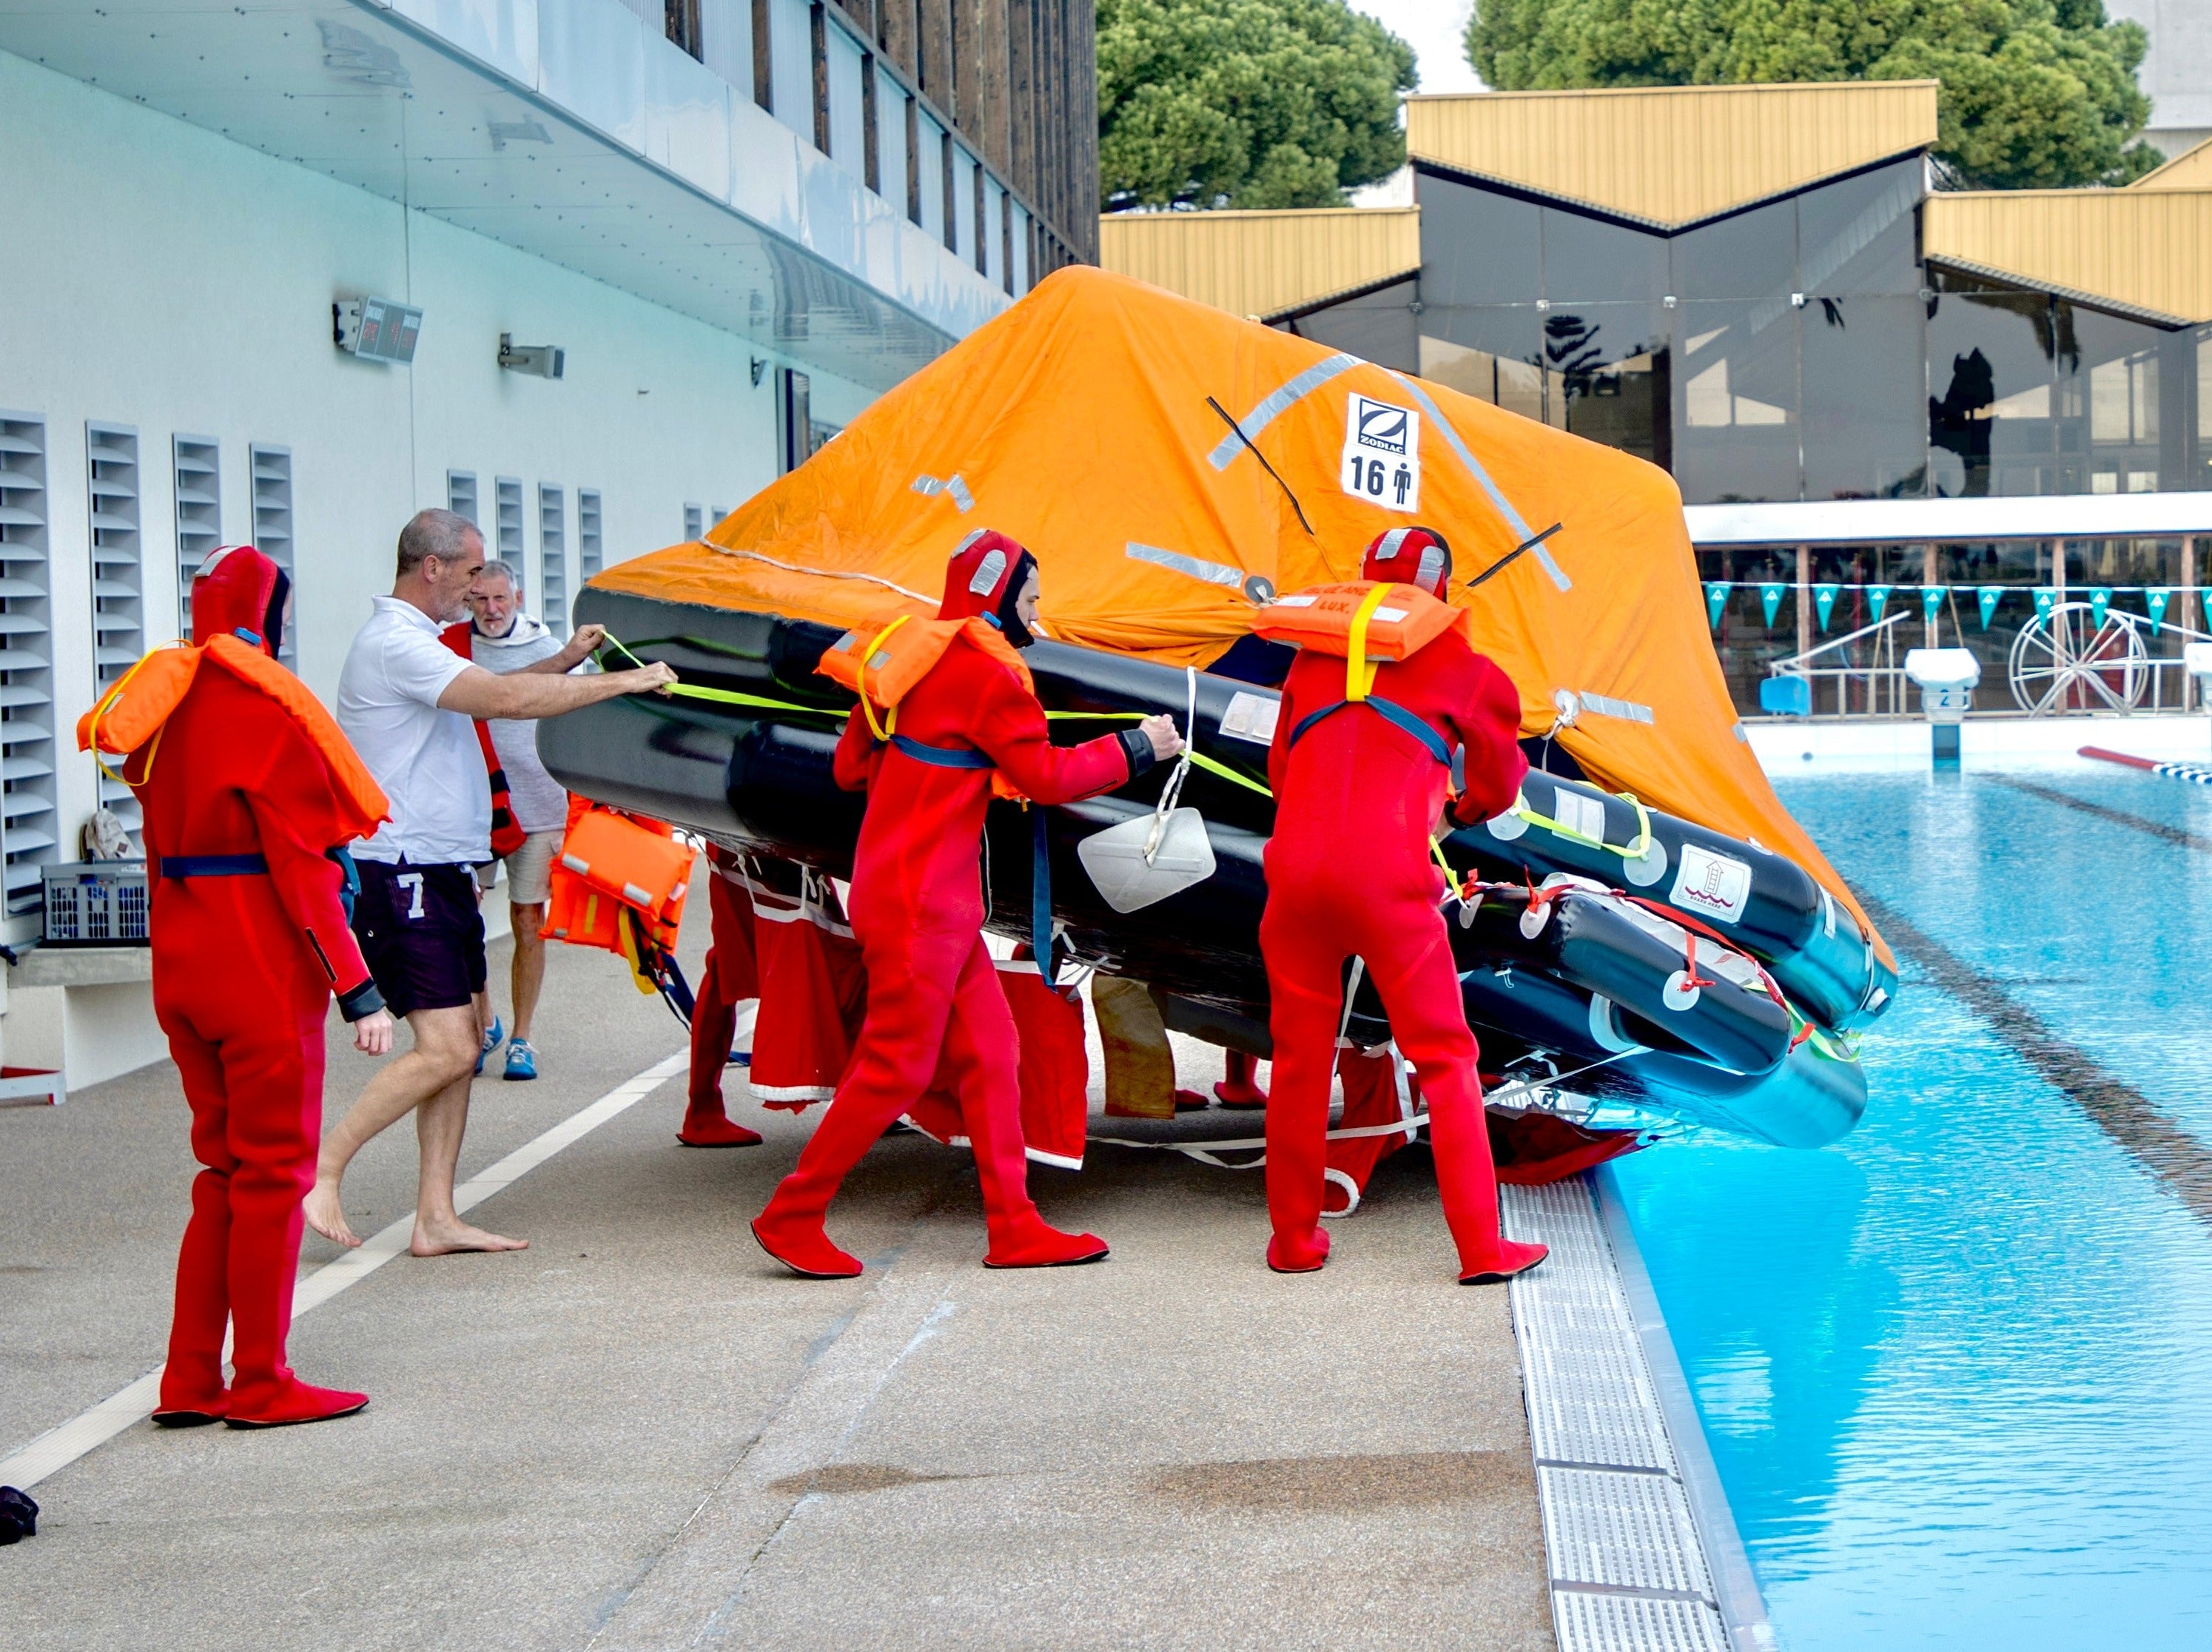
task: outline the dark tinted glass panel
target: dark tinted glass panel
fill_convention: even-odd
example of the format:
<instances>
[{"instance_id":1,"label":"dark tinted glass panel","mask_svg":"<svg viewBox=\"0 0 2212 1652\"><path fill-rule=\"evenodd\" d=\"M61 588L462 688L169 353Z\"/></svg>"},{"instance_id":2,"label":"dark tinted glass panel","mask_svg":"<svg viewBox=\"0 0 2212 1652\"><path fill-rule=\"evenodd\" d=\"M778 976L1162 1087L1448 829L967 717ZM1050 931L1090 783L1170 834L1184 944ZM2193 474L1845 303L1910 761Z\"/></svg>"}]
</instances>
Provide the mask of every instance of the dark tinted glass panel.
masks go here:
<instances>
[{"instance_id":1,"label":"dark tinted glass panel","mask_svg":"<svg viewBox=\"0 0 2212 1652\"><path fill-rule=\"evenodd\" d=\"M1923 282L1916 258L1914 210L1923 192L1921 161L1916 158L1808 191L1798 197L1798 275L1796 290L1833 296L1866 295L1917 295Z\"/></svg>"},{"instance_id":2,"label":"dark tinted glass panel","mask_svg":"<svg viewBox=\"0 0 2212 1652\"><path fill-rule=\"evenodd\" d=\"M1547 417L1541 331L1546 316L1533 306L1448 308L1427 304L1419 318L1419 372L1422 376L1540 422Z\"/></svg>"},{"instance_id":3,"label":"dark tinted glass panel","mask_svg":"<svg viewBox=\"0 0 2212 1652\"><path fill-rule=\"evenodd\" d=\"M1796 210L1794 202L1785 200L1681 234L1672 239L1672 293L1685 301L1788 295L1795 288Z\"/></svg>"},{"instance_id":4,"label":"dark tinted glass panel","mask_svg":"<svg viewBox=\"0 0 2212 1652\"><path fill-rule=\"evenodd\" d=\"M1656 302L1567 305L1554 303L1542 318L1543 380L1548 422L1665 466L1672 464L1670 380L1667 313Z\"/></svg>"},{"instance_id":5,"label":"dark tinted glass panel","mask_svg":"<svg viewBox=\"0 0 2212 1652\"><path fill-rule=\"evenodd\" d=\"M2024 495L2061 492L2052 392L2055 359L2074 349L2060 334L2062 319L2046 295L1995 286L1945 271L1929 271L1938 293L1927 328L1931 491L1942 496Z\"/></svg>"},{"instance_id":6,"label":"dark tinted glass panel","mask_svg":"<svg viewBox=\"0 0 2212 1652\"><path fill-rule=\"evenodd\" d=\"M1425 172L1416 173L1416 196L1421 209L1424 301L1430 304L1465 305L1532 302L1540 297L1540 210L1534 204L1446 180Z\"/></svg>"},{"instance_id":7,"label":"dark tinted glass panel","mask_svg":"<svg viewBox=\"0 0 2212 1652\"><path fill-rule=\"evenodd\" d=\"M1785 298L1753 304L1685 303L1675 310L1673 370L1673 468L1686 503L1789 500L1800 497L1797 314Z\"/></svg>"},{"instance_id":8,"label":"dark tinted glass panel","mask_svg":"<svg viewBox=\"0 0 2212 1652\"><path fill-rule=\"evenodd\" d=\"M1548 207L1540 211L1544 295L1555 305L1613 301L1656 300L1668 291L1668 257L1666 240L1604 221Z\"/></svg>"},{"instance_id":9,"label":"dark tinted glass panel","mask_svg":"<svg viewBox=\"0 0 2212 1652\"><path fill-rule=\"evenodd\" d=\"M1319 309L1285 324L1286 330L1381 365L1405 371L1418 370L1419 356L1416 317L1412 307L1417 295L1416 283L1410 279L1373 293Z\"/></svg>"},{"instance_id":10,"label":"dark tinted glass panel","mask_svg":"<svg viewBox=\"0 0 2212 1652\"><path fill-rule=\"evenodd\" d=\"M1802 359L1805 496L1813 499L1923 495L1928 466L1927 431L1923 412L1926 387L1922 336L1924 307L1912 297L1816 297L1798 312Z\"/></svg>"},{"instance_id":11,"label":"dark tinted glass panel","mask_svg":"<svg viewBox=\"0 0 2212 1652\"><path fill-rule=\"evenodd\" d=\"M2061 342L2071 343L2058 359L2058 440L2062 476L2070 490L2099 493L2149 491L2187 486L2189 420L2184 398L2194 369L2193 340L2187 332L2171 331L2059 302Z\"/></svg>"}]
</instances>

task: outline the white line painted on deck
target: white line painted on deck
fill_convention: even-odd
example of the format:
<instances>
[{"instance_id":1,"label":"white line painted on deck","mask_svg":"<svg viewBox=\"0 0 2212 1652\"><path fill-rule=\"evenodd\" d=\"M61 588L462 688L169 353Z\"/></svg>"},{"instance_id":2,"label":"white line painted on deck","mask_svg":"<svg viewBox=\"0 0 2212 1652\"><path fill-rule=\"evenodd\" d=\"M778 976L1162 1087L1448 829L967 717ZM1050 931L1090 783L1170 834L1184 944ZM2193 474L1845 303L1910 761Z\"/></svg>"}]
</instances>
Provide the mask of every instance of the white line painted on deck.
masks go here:
<instances>
[{"instance_id":1,"label":"white line painted on deck","mask_svg":"<svg viewBox=\"0 0 2212 1652\"><path fill-rule=\"evenodd\" d=\"M631 1107L688 1067L688 1052L678 1052L657 1063L538 1135L455 1189L456 1212L465 1213ZM157 1368L75 1418L37 1438L0 1462L0 1484L28 1489L150 1415L158 1400L161 1368ZM408 1249L415 1217L411 1211L349 1251L299 1281L295 1291L293 1319L328 1301Z\"/></svg>"}]
</instances>

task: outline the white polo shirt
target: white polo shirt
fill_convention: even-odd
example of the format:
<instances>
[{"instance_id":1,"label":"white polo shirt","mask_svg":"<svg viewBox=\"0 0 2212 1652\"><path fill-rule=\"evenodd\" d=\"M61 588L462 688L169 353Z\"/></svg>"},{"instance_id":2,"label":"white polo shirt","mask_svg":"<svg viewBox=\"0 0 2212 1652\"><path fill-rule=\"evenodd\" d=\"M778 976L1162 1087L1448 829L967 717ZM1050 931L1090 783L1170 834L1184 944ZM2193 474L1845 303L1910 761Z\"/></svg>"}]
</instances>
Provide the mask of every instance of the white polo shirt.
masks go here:
<instances>
[{"instance_id":1,"label":"white polo shirt","mask_svg":"<svg viewBox=\"0 0 2212 1652\"><path fill-rule=\"evenodd\" d=\"M438 708L438 697L471 663L443 645L438 623L410 602L383 594L373 598L373 612L349 648L339 680L337 720L388 799L392 817L372 836L352 846L356 857L388 863L404 859L417 865L480 864L490 859L491 800L484 762L470 717Z\"/></svg>"}]
</instances>

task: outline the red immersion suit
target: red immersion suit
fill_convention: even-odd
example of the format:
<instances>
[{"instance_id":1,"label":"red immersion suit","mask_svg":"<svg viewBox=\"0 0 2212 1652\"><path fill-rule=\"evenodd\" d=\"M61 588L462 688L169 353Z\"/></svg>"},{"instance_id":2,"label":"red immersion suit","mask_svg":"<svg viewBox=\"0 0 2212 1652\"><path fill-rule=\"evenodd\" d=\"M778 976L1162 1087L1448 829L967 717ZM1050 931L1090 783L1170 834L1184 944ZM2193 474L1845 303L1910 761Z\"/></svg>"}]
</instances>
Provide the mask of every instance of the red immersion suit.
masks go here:
<instances>
[{"instance_id":1,"label":"red immersion suit","mask_svg":"<svg viewBox=\"0 0 2212 1652\"><path fill-rule=\"evenodd\" d=\"M732 1045L738 1004L759 997L753 929L753 905L748 890L735 880L733 856L711 843L706 850L712 940L696 993L692 1019L687 1112L678 1135L680 1142L696 1147L749 1146L763 1140L759 1133L729 1120L720 1087Z\"/></svg>"},{"instance_id":2,"label":"red immersion suit","mask_svg":"<svg viewBox=\"0 0 2212 1652\"><path fill-rule=\"evenodd\" d=\"M174 1318L156 1420L261 1425L312 1420L360 1409L367 1396L301 1383L285 1362L302 1217L319 1145L326 1011L333 992L349 1022L383 1008L340 903L344 873L325 852L374 830L380 815L332 779L332 762L361 767L325 714L319 739L266 692L221 665L212 648L155 741L134 752L125 771L142 802L152 890L150 921L154 1000L192 1110L192 1151L201 1165L179 1260ZM194 641L240 636L273 656L284 602L285 575L256 550L238 547L211 557L192 585ZM220 1361L226 1321L234 1328L233 1382L226 1394ZM265 872L217 858L258 857Z\"/></svg>"},{"instance_id":3,"label":"red immersion suit","mask_svg":"<svg viewBox=\"0 0 2212 1652\"><path fill-rule=\"evenodd\" d=\"M1429 842L1447 798L1450 770L1418 739L1370 706L1348 705L1298 731L1308 717L1346 699L1346 659L1311 648L1300 653L1285 681L1269 764L1278 814L1265 860L1269 895L1259 935L1269 976L1273 1065L1266 1120L1270 1266L1288 1272L1319 1268L1329 1247L1317 1221L1322 1208L1328 1102L1347 960L1358 955L1383 1000L1396 1046L1414 1066L1425 1099L1441 1197L1466 1283L1533 1266L1544 1250L1503 1239L1477 1071L1477 1045L1468 1028L1439 903L1444 890ZM1527 765L1516 744L1520 700L1512 683L1453 628L1401 662L1377 665L1370 695L1410 712L1445 745L1464 749L1466 793L1457 810L1467 820L1495 817L1512 805ZM1449 556L1436 536L1418 529L1386 533L1370 548L1363 578L1419 585L1440 598L1449 575Z\"/></svg>"},{"instance_id":4,"label":"red immersion suit","mask_svg":"<svg viewBox=\"0 0 2212 1652\"><path fill-rule=\"evenodd\" d=\"M999 636L979 631L988 615L1006 623L1031 565L1028 554L1001 534L973 534L951 560L939 619L970 621L896 705L893 740L879 744L862 708L850 715L835 758L838 783L870 799L857 847L849 916L866 961L867 1015L849 1069L798 1164L752 1226L763 1247L797 1272L822 1278L857 1275L862 1265L826 1238L823 1215L844 1176L884 1129L924 1096L945 1059L981 1183L992 1266L1036 1266L1094 1260L1108 1248L1096 1236L1061 1234L1042 1222L1026 1191L1016 1029L980 932L985 912L979 865L981 838L994 777L984 767L946 767L927 756L981 753L1007 784L1040 806L1073 801L1117 787L1131 777L1133 743L1113 734L1070 748L1057 748L1018 660ZM918 743L918 757L899 742Z\"/></svg>"}]
</instances>

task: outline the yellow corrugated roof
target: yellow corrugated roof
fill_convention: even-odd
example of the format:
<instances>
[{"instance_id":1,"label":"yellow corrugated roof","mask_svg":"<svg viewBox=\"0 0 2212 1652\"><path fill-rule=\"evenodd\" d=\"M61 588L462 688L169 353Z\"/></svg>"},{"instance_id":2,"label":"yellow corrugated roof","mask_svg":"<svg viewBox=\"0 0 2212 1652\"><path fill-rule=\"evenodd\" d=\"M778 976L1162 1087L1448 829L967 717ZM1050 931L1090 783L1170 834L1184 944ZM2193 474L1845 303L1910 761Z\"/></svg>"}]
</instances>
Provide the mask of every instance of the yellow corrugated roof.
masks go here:
<instances>
[{"instance_id":1,"label":"yellow corrugated roof","mask_svg":"<svg viewBox=\"0 0 2212 1652\"><path fill-rule=\"evenodd\" d=\"M1928 197L1923 212L1923 251L1929 258L1957 264L2183 321L2212 320L2212 190L2129 189L1936 193Z\"/></svg>"},{"instance_id":2,"label":"yellow corrugated roof","mask_svg":"<svg viewBox=\"0 0 2212 1652\"><path fill-rule=\"evenodd\" d=\"M1406 101L1410 155L1667 227L1692 222L1867 164L1932 146L1937 137L1937 82L1933 80L1502 93L1409 97Z\"/></svg>"},{"instance_id":3,"label":"yellow corrugated roof","mask_svg":"<svg viewBox=\"0 0 2212 1652\"><path fill-rule=\"evenodd\" d=\"M1243 317L1267 317L1416 270L1421 261L1418 208L1140 213L1103 216L1101 221L1101 266Z\"/></svg>"},{"instance_id":4,"label":"yellow corrugated roof","mask_svg":"<svg viewBox=\"0 0 2212 1652\"><path fill-rule=\"evenodd\" d=\"M2171 160L2133 184L2130 187L2147 191L2164 191L2212 187L2212 140L2207 140Z\"/></svg>"}]
</instances>

